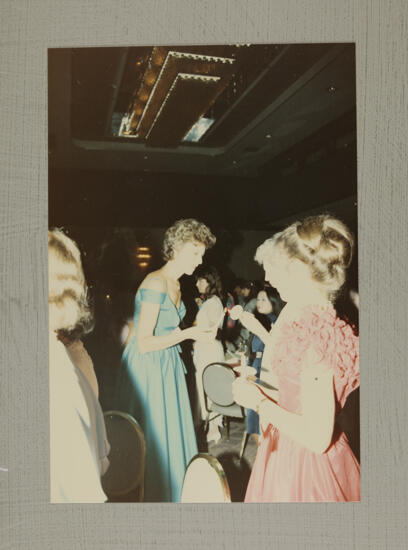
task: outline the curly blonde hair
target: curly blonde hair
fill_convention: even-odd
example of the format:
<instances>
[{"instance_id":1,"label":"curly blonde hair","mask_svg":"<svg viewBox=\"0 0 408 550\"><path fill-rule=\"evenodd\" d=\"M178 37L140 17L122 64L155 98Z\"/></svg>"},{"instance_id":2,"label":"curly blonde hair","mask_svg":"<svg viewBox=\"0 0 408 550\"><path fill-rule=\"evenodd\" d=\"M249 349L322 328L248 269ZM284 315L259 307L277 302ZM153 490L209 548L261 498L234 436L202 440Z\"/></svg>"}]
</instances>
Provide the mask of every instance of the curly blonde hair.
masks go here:
<instances>
[{"instance_id":1,"label":"curly blonde hair","mask_svg":"<svg viewBox=\"0 0 408 550\"><path fill-rule=\"evenodd\" d=\"M175 248L188 242L196 242L204 245L206 249L210 248L216 243L216 238L206 225L194 219L180 219L173 224L170 228L168 228L165 234L162 249L163 257L165 261L173 259Z\"/></svg>"},{"instance_id":2,"label":"curly blonde hair","mask_svg":"<svg viewBox=\"0 0 408 550\"><path fill-rule=\"evenodd\" d=\"M327 214L308 217L301 221L296 222L263 243L257 250L255 260L261 264L271 258L277 247L281 247L290 259L295 258L300 260L310 267L312 279L326 286L333 297L344 283L347 269L351 263L354 245L354 236L343 222Z\"/></svg>"},{"instance_id":3,"label":"curly blonde hair","mask_svg":"<svg viewBox=\"0 0 408 550\"><path fill-rule=\"evenodd\" d=\"M58 312L59 319L57 329L68 333L75 330L80 335L90 331L93 327L92 316L89 308L87 287L82 267L80 252L75 242L66 235L59 229L53 229L48 232L49 278L49 304L54 312Z\"/></svg>"}]
</instances>

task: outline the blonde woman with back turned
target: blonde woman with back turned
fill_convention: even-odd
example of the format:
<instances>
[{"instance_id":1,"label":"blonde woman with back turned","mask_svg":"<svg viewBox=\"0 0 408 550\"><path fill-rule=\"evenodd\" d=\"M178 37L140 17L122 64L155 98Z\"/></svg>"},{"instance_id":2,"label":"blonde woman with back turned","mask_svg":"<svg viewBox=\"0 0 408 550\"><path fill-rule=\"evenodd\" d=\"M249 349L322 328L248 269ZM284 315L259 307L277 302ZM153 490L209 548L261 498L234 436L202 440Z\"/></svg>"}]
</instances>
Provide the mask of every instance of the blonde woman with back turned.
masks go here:
<instances>
[{"instance_id":1,"label":"blonde woman with back turned","mask_svg":"<svg viewBox=\"0 0 408 550\"><path fill-rule=\"evenodd\" d=\"M85 376L72 362L63 343L59 339L59 331L67 333L74 330L77 334L89 331L92 323L87 301L87 290L81 264L80 253L75 243L60 230L53 230L48 233L49 274L49 342L50 396L50 459L51 503L91 503L106 502L106 497L101 487L100 477L107 464L106 456L109 450L104 429L103 415L94 391Z\"/></svg>"}]
</instances>

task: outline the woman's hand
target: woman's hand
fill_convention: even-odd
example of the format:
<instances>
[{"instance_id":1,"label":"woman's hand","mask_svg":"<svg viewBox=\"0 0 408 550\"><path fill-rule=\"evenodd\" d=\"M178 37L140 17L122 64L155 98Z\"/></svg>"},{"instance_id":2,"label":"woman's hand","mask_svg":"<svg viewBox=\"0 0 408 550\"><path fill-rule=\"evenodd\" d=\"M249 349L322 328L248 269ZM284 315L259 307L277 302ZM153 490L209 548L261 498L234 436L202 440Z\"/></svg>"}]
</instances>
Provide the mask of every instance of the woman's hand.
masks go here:
<instances>
[{"instance_id":1,"label":"woman's hand","mask_svg":"<svg viewBox=\"0 0 408 550\"><path fill-rule=\"evenodd\" d=\"M232 390L234 399L240 406L251 409L255 410L258 404L264 397L260 390L258 385L248 379L240 377L235 380L232 385Z\"/></svg>"}]
</instances>

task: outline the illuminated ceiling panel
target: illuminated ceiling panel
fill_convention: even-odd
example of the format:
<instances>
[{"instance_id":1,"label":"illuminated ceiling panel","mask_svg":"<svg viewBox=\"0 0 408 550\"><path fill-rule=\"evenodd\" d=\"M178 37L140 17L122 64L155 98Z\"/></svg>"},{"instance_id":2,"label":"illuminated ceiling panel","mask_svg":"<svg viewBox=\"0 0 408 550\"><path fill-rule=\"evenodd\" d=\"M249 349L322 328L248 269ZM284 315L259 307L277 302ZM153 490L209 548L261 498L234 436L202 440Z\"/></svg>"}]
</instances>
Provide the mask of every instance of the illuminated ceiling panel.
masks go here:
<instances>
[{"instance_id":1,"label":"illuminated ceiling panel","mask_svg":"<svg viewBox=\"0 0 408 550\"><path fill-rule=\"evenodd\" d=\"M147 134L146 139L150 144L171 145L181 142L190 129L196 122L206 111L211 103L220 92L220 77L212 77L200 75L195 75L179 73L176 77L165 98ZM183 106L182 114L179 106Z\"/></svg>"},{"instance_id":2,"label":"illuminated ceiling panel","mask_svg":"<svg viewBox=\"0 0 408 550\"><path fill-rule=\"evenodd\" d=\"M198 78L193 85L189 85L183 89L194 89L196 98L202 97L201 103L189 109L189 116L183 114L187 103L176 105L175 101L171 101L176 109L174 116L180 127L186 126L188 120L189 125L180 140L198 119L191 120L191 113L194 111L198 113L198 117L204 114L203 107L208 108L225 88L232 77L236 59L168 50L164 48L153 48L152 55L142 83L130 109L132 113L128 130L123 134L136 135L140 138L148 138L157 122L159 116L174 90L178 93L177 97L182 98L188 103L193 100L180 91L181 82L190 81L195 74ZM201 85L207 89L200 94L197 90ZM179 122L179 117L185 118L185 123ZM169 121L169 112L165 117ZM209 94L208 90L212 89L213 93ZM184 76L178 79L179 74ZM188 80L185 75L189 75Z\"/></svg>"},{"instance_id":3,"label":"illuminated ceiling panel","mask_svg":"<svg viewBox=\"0 0 408 550\"><path fill-rule=\"evenodd\" d=\"M353 46L320 44L302 45L241 45L230 45L150 46L123 48L77 48L66 52L65 75L71 71L70 126L76 146L93 149L123 151L127 159L117 164L140 168L143 160L143 170L161 171L174 168L177 163L175 153L180 160L181 171L188 169L181 164L188 155L197 155L191 163L197 171L208 170L211 163L199 156L208 152L217 171L221 165L220 150L228 151L229 166L238 174L241 161L251 165L260 164L264 157L287 149L290 135L297 135L298 141L303 133L312 131L317 111L321 114L321 123L356 103L352 92L355 78ZM224 69L232 72L225 87L213 101L211 94L191 92L199 105L192 107L193 96L181 95L175 81L178 74L201 75L205 77L218 77L221 90ZM198 112L208 104L208 108L178 141L168 141L180 135L193 117L184 113L186 109ZM167 151L160 151L160 139L156 134L160 128L169 145L164 146ZM162 128L164 118L175 130ZM315 112L310 118L304 110L305 106ZM146 122L143 136L136 130L140 122L141 129ZM171 96L176 90L179 101L173 103ZM304 119L304 124L293 125L295 119ZM153 155L162 155L157 163L153 161ZM153 144L155 151L150 158L148 153ZM308 95L309 83L316 90ZM174 107L173 114L168 110L171 103ZM135 157L125 152L135 151ZM178 119L186 116L185 122Z\"/></svg>"}]
</instances>

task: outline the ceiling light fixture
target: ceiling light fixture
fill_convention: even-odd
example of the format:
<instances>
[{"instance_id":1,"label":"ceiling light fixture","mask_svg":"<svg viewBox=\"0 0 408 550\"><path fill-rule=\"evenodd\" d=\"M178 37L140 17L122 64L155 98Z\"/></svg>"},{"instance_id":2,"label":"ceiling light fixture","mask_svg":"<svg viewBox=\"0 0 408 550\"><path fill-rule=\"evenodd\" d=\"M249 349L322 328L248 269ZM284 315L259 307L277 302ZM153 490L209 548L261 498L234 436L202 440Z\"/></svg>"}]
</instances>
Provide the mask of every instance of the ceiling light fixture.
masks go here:
<instances>
[{"instance_id":1,"label":"ceiling light fixture","mask_svg":"<svg viewBox=\"0 0 408 550\"><path fill-rule=\"evenodd\" d=\"M168 146L180 143L188 134L194 125L206 112L231 79L236 60L230 57L221 57L173 50L165 47L155 47L152 51L141 85L133 97L133 101L129 108L129 125L128 130L142 139L146 139L157 145L163 144ZM179 106L180 102L188 108L180 112ZM141 113L139 100L143 100L144 106ZM191 142L201 138L194 137Z\"/></svg>"},{"instance_id":2,"label":"ceiling light fixture","mask_svg":"<svg viewBox=\"0 0 408 550\"><path fill-rule=\"evenodd\" d=\"M198 142L204 134L205 134L215 121L215 119L211 118L201 117L190 129L183 139L184 142Z\"/></svg>"}]
</instances>

